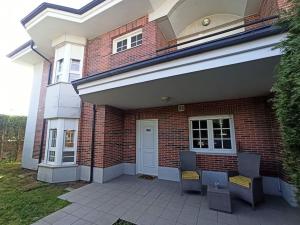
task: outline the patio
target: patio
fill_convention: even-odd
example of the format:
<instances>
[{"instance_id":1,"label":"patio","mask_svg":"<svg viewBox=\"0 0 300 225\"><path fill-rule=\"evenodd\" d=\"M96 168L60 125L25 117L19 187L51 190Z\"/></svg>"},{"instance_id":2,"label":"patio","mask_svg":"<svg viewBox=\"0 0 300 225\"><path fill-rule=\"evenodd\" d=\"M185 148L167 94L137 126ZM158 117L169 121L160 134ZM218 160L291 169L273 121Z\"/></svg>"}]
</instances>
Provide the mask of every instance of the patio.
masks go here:
<instances>
[{"instance_id":1,"label":"patio","mask_svg":"<svg viewBox=\"0 0 300 225\"><path fill-rule=\"evenodd\" d=\"M238 200L233 200L233 214L229 214L210 210L208 206L207 196L194 193L185 193L182 197L180 194L179 184L175 182L160 180L146 180L131 176L124 175L116 179L104 184L93 183L60 196L60 198L70 201L72 204L38 221L35 225L47 225L51 224L60 225L89 225L93 224L104 225L111 225L120 218L127 221L140 225L295 225L300 223L300 209L290 207L285 201L278 197L267 196L265 203L258 205L256 210L252 210L251 206Z\"/></svg>"}]
</instances>

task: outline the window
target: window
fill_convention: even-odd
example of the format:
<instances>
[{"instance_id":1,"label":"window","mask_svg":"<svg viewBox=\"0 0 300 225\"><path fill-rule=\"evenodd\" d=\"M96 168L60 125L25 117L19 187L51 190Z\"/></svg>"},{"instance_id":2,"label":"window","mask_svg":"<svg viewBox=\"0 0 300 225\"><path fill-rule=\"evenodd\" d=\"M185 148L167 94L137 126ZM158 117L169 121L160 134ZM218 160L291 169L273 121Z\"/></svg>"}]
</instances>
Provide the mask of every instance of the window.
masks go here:
<instances>
[{"instance_id":1,"label":"window","mask_svg":"<svg viewBox=\"0 0 300 225\"><path fill-rule=\"evenodd\" d=\"M143 40L142 33L142 29L139 29L133 32L132 32L120 37L113 40L113 53L116 53L121 52L125 50L139 46L142 44L142 38Z\"/></svg>"},{"instance_id":2,"label":"window","mask_svg":"<svg viewBox=\"0 0 300 225\"><path fill-rule=\"evenodd\" d=\"M48 160L50 162L55 162L55 160L56 152L55 152L57 144L57 129L50 129L49 132L49 143Z\"/></svg>"},{"instance_id":3,"label":"window","mask_svg":"<svg viewBox=\"0 0 300 225\"><path fill-rule=\"evenodd\" d=\"M65 163L73 163L75 160L75 153L74 149L75 145L74 141L75 137L75 131L73 130L65 130L64 133L64 150L62 156L62 162Z\"/></svg>"},{"instance_id":4,"label":"window","mask_svg":"<svg viewBox=\"0 0 300 225\"><path fill-rule=\"evenodd\" d=\"M127 49L127 39L117 42L117 52L119 52L123 51Z\"/></svg>"},{"instance_id":5,"label":"window","mask_svg":"<svg viewBox=\"0 0 300 225\"><path fill-rule=\"evenodd\" d=\"M63 70L63 65L64 59L61 59L57 61L56 66L56 74L55 81L56 83L61 81Z\"/></svg>"},{"instance_id":6,"label":"window","mask_svg":"<svg viewBox=\"0 0 300 225\"><path fill-rule=\"evenodd\" d=\"M76 59L71 59L70 64L70 72L75 73L80 73L80 60Z\"/></svg>"},{"instance_id":7,"label":"window","mask_svg":"<svg viewBox=\"0 0 300 225\"><path fill-rule=\"evenodd\" d=\"M190 118L190 146L191 150L199 152L210 153L235 153L235 143L233 121L232 116L213 116L211 117L196 117Z\"/></svg>"},{"instance_id":8,"label":"window","mask_svg":"<svg viewBox=\"0 0 300 225\"><path fill-rule=\"evenodd\" d=\"M57 129L50 129L50 147L56 147L57 133Z\"/></svg>"},{"instance_id":9,"label":"window","mask_svg":"<svg viewBox=\"0 0 300 225\"><path fill-rule=\"evenodd\" d=\"M73 148L74 146L74 135L75 131L73 130L65 130L65 140L64 138L65 142L65 147Z\"/></svg>"},{"instance_id":10,"label":"window","mask_svg":"<svg viewBox=\"0 0 300 225\"><path fill-rule=\"evenodd\" d=\"M137 34L139 35L136 35L132 37L131 38L131 46L132 48L138 46L142 44L142 34Z\"/></svg>"},{"instance_id":11,"label":"window","mask_svg":"<svg viewBox=\"0 0 300 225\"><path fill-rule=\"evenodd\" d=\"M55 162L55 151L49 151L49 155L48 160L50 162Z\"/></svg>"}]
</instances>

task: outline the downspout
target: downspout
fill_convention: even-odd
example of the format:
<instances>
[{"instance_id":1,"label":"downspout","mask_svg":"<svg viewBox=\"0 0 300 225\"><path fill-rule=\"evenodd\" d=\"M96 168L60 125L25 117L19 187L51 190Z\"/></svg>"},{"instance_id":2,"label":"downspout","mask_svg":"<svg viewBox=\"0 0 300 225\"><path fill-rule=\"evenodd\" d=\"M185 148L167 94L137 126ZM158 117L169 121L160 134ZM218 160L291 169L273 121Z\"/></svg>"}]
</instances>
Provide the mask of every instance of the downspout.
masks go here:
<instances>
[{"instance_id":1,"label":"downspout","mask_svg":"<svg viewBox=\"0 0 300 225\"><path fill-rule=\"evenodd\" d=\"M51 82L52 65L52 62L47 58L35 49L34 48L34 42L32 41L30 46L32 50L33 51L49 63L48 80L48 86ZM40 164L42 161L42 155L44 142L45 130L46 123L46 119L43 119L42 132L39 152L38 163Z\"/></svg>"},{"instance_id":2,"label":"downspout","mask_svg":"<svg viewBox=\"0 0 300 225\"><path fill-rule=\"evenodd\" d=\"M90 181L88 182L92 183L93 181L94 174L93 171L95 160L94 161L95 145L96 128L96 105L93 105L93 118L92 131L92 135L91 152L91 159L90 166L91 164L90 169Z\"/></svg>"}]
</instances>

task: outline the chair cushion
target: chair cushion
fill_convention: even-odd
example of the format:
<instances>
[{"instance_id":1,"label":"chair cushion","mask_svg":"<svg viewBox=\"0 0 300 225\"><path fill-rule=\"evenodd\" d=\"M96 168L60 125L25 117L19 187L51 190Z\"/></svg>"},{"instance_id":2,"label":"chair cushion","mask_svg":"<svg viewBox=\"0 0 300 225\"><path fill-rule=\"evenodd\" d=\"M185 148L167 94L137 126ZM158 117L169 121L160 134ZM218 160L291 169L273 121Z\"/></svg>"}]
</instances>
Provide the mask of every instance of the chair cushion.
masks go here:
<instances>
[{"instance_id":1,"label":"chair cushion","mask_svg":"<svg viewBox=\"0 0 300 225\"><path fill-rule=\"evenodd\" d=\"M250 188L251 183L251 179L247 177L241 176L233 176L235 177L230 177L229 179L230 183L232 183L238 185L239 185L246 188Z\"/></svg>"},{"instance_id":2,"label":"chair cushion","mask_svg":"<svg viewBox=\"0 0 300 225\"><path fill-rule=\"evenodd\" d=\"M199 174L195 171L183 171L182 174L182 179L189 180L199 180L200 178Z\"/></svg>"}]
</instances>

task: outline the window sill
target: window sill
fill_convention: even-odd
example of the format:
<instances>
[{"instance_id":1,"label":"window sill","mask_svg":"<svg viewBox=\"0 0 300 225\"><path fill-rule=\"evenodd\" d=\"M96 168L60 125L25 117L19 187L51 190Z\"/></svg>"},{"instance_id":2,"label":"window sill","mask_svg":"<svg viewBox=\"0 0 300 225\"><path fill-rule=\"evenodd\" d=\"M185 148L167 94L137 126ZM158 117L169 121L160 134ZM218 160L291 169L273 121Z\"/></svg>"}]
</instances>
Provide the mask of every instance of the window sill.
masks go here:
<instances>
[{"instance_id":1,"label":"window sill","mask_svg":"<svg viewBox=\"0 0 300 225\"><path fill-rule=\"evenodd\" d=\"M41 163L37 166L42 167L55 168L59 168L72 167L76 167L79 165L77 164L65 164L59 165L51 164Z\"/></svg>"},{"instance_id":2,"label":"window sill","mask_svg":"<svg viewBox=\"0 0 300 225\"><path fill-rule=\"evenodd\" d=\"M197 153L195 154L204 155L209 155L224 156L237 156L237 152L233 150L231 151L227 151L223 152L211 150L209 151L208 149L207 151L203 150L205 151L201 150L192 149L190 150Z\"/></svg>"},{"instance_id":3,"label":"window sill","mask_svg":"<svg viewBox=\"0 0 300 225\"><path fill-rule=\"evenodd\" d=\"M131 47L126 49L118 52L114 52L110 55L115 55L121 53L123 53L129 50L134 49L143 45L141 44L133 47Z\"/></svg>"}]
</instances>

